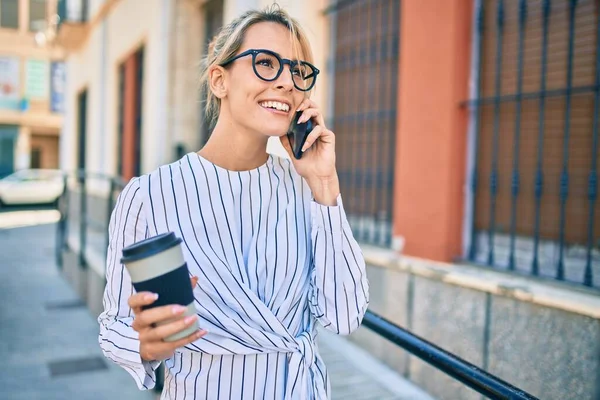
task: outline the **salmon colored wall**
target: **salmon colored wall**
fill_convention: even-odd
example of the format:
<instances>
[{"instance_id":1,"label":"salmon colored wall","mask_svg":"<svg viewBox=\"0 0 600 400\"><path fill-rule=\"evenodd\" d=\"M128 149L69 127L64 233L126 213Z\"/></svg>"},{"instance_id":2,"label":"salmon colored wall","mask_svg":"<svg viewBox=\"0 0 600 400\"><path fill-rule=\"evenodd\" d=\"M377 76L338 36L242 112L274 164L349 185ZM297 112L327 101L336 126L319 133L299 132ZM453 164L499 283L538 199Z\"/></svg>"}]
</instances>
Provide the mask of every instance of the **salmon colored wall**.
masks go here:
<instances>
[{"instance_id":1,"label":"salmon colored wall","mask_svg":"<svg viewBox=\"0 0 600 400\"><path fill-rule=\"evenodd\" d=\"M136 80L137 60L134 54L125 61L124 97L123 134L122 152L123 178L127 181L134 176L135 169L135 142L136 92L137 78Z\"/></svg>"},{"instance_id":2,"label":"salmon colored wall","mask_svg":"<svg viewBox=\"0 0 600 400\"><path fill-rule=\"evenodd\" d=\"M394 234L405 238L404 254L441 261L450 261L461 254L461 240L464 196L467 119L467 110L460 107L460 103L468 98L468 87L471 38L472 0L420 0L418 1L402 1L398 125L394 217Z\"/></svg>"}]
</instances>

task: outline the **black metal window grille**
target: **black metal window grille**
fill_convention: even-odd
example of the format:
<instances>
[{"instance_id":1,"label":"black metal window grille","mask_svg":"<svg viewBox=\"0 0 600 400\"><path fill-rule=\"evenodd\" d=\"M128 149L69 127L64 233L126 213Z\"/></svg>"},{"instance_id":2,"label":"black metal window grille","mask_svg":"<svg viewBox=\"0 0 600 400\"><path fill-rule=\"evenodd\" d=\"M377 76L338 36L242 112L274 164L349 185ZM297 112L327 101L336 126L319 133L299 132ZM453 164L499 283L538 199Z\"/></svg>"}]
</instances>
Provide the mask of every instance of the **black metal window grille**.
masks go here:
<instances>
[{"instance_id":1,"label":"black metal window grille","mask_svg":"<svg viewBox=\"0 0 600 400\"><path fill-rule=\"evenodd\" d=\"M472 221L469 227L468 260L481 264L600 288L600 217L597 212L598 120L600 101L600 54L598 1L592 0L475 0L477 20L474 30L478 59L476 72L478 85L476 97L468 102L473 112L472 129L475 149L469 179L472 198Z\"/></svg>"},{"instance_id":2,"label":"black metal window grille","mask_svg":"<svg viewBox=\"0 0 600 400\"><path fill-rule=\"evenodd\" d=\"M332 117L328 123L336 133L337 164L344 198L344 205L357 239L364 243L387 247L391 247L397 97L398 83L400 0L351 0L338 2L327 9L332 22L333 44L330 74L334 82L331 95L333 96Z\"/></svg>"}]
</instances>

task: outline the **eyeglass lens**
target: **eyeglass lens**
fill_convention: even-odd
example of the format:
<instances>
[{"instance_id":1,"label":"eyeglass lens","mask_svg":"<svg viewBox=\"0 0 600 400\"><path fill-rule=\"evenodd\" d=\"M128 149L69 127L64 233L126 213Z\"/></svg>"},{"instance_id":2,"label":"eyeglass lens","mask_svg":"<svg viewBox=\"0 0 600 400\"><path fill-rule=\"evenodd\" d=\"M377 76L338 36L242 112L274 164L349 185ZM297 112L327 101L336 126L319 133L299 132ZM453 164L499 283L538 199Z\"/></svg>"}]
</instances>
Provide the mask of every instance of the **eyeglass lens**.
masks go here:
<instances>
[{"instance_id":1,"label":"eyeglass lens","mask_svg":"<svg viewBox=\"0 0 600 400\"><path fill-rule=\"evenodd\" d=\"M264 80L273 80L277 78L281 69L281 60L272 54L264 52L258 52L254 58L254 67L257 74ZM315 78L314 69L309 65L301 61L291 68L292 75L295 86L300 90L306 90L312 86Z\"/></svg>"}]
</instances>

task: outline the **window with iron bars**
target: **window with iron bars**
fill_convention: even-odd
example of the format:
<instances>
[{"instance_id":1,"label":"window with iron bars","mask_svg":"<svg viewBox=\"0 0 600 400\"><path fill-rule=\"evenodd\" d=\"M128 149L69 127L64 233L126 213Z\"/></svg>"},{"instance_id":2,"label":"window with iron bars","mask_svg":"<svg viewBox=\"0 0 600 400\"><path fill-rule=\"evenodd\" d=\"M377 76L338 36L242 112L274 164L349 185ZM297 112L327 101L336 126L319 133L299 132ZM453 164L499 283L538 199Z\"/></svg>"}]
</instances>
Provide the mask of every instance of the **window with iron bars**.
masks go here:
<instances>
[{"instance_id":1,"label":"window with iron bars","mask_svg":"<svg viewBox=\"0 0 600 400\"><path fill-rule=\"evenodd\" d=\"M332 105L329 113L332 117L328 124L336 134L337 165L347 214L357 240L366 243L387 247L391 246L392 232L392 214L398 80L400 0L349 0L332 4L327 10L330 17L332 35L330 68Z\"/></svg>"},{"instance_id":2,"label":"window with iron bars","mask_svg":"<svg viewBox=\"0 0 600 400\"><path fill-rule=\"evenodd\" d=\"M529 274L600 288L600 217L597 212L598 122L600 102L600 24L597 0L475 0L476 15L474 52L475 56L476 97L469 101L472 119L469 135L472 151L469 170L471 219L467 225L469 239L467 256L470 261Z\"/></svg>"}]
</instances>

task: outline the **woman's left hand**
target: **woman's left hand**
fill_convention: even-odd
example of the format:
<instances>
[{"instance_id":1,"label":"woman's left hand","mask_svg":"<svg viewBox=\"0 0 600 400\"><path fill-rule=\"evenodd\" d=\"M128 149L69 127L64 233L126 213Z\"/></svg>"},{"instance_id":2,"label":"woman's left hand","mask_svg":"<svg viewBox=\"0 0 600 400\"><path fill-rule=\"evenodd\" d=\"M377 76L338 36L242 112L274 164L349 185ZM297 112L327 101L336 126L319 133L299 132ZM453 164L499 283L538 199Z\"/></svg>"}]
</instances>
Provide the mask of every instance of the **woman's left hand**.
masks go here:
<instances>
[{"instance_id":1,"label":"woman's left hand","mask_svg":"<svg viewBox=\"0 0 600 400\"><path fill-rule=\"evenodd\" d=\"M290 156L296 170L308 183L317 201L331 205L335 204L335 199L339 191L339 185L336 167L335 142L335 134L325 126L324 119L317 105L311 99L305 99L297 110L304 111L298 122L302 123L312 118L314 128L308 136L302 150L303 151L302 158L298 160L294 156L287 135L280 136L280 140L283 146Z\"/></svg>"}]
</instances>

